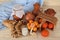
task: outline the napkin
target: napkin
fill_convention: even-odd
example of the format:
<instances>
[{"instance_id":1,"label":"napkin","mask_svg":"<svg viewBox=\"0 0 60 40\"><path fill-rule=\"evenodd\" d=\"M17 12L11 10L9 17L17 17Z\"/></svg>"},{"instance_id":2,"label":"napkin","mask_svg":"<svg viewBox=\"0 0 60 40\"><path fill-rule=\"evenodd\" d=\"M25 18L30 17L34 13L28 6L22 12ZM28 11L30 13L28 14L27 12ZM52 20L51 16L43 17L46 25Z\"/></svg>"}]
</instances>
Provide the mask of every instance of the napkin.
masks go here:
<instances>
[{"instance_id":1,"label":"napkin","mask_svg":"<svg viewBox=\"0 0 60 40\"><path fill-rule=\"evenodd\" d=\"M33 4L37 2L42 6L43 4L43 0L13 0L9 2L0 3L0 30L3 30L7 28L2 24L3 20L12 19L14 18L11 16L13 7L15 6L13 5L20 4L24 6L24 12L31 11L33 10Z\"/></svg>"}]
</instances>

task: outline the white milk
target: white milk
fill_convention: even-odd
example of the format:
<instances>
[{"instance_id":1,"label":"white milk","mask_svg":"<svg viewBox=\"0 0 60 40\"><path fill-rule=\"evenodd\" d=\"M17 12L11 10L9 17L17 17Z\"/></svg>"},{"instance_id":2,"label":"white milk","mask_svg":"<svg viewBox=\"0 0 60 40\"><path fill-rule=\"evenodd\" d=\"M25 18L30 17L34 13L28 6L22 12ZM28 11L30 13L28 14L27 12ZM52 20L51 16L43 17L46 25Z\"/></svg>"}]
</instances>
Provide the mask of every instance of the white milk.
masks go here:
<instances>
[{"instance_id":1,"label":"white milk","mask_svg":"<svg viewBox=\"0 0 60 40\"><path fill-rule=\"evenodd\" d=\"M23 36L27 36L28 34L28 30L25 26L23 29L22 27L22 34Z\"/></svg>"}]
</instances>

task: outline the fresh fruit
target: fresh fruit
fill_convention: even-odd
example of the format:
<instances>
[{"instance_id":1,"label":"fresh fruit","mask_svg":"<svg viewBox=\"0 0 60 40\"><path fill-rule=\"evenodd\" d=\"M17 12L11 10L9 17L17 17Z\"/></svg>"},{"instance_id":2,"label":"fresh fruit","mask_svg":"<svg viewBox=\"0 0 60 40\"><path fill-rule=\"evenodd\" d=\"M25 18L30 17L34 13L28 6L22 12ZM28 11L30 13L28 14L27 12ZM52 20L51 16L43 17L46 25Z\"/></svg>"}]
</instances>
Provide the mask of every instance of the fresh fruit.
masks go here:
<instances>
[{"instance_id":1,"label":"fresh fruit","mask_svg":"<svg viewBox=\"0 0 60 40\"><path fill-rule=\"evenodd\" d=\"M29 20L29 23L33 23L33 20Z\"/></svg>"},{"instance_id":2,"label":"fresh fruit","mask_svg":"<svg viewBox=\"0 0 60 40\"><path fill-rule=\"evenodd\" d=\"M46 22L42 24L42 28L47 28L48 24L47 22Z\"/></svg>"},{"instance_id":3,"label":"fresh fruit","mask_svg":"<svg viewBox=\"0 0 60 40\"><path fill-rule=\"evenodd\" d=\"M30 24L29 22L27 25L28 30L29 29L30 30L31 29Z\"/></svg>"},{"instance_id":4,"label":"fresh fruit","mask_svg":"<svg viewBox=\"0 0 60 40\"><path fill-rule=\"evenodd\" d=\"M28 27L29 31L31 28L29 25Z\"/></svg>"},{"instance_id":5,"label":"fresh fruit","mask_svg":"<svg viewBox=\"0 0 60 40\"><path fill-rule=\"evenodd\" d=\"M49 31L45 29L41 32L41 34L44 38L45 37L49 36Z\"/></svg>"},{"instance_id":6,"label":"fresh fruit","mask_svg":"<svg viewBox=\"0 0 60 40\"><path fill-rule=\"evenodd\" d=\"M40 24L39 25L38 23L37 28L40 28Z\"/></svg>"},{"instance_id":7,"label":"fresh fruit","mask_svg":"<svg viewBox=\"0 0 60 40\"><path fill-rule=\"evenodd\" d=\"M49 22L48 28L50 29L54 28L54 24L50 23Z\"/></svg>"},{"instance_id":8,"label":"fresh fruit","mask_svg":"<svg viewBox=\"0 0 60 40\"><path fill-rule=\"evenodd\" d=\"M27 26L30 26L30 23L27 23Z\"/></svg>"},{"instance_id":9,"label":"fresh fruit","mask_svg":"<svg viewBox=\"0 0 60 40\"><path fill-rule=\"evenodd\" d=\"M37 27L38 23L37 20L36 22L35 20L34 23Z\"/></svg>"},{"instance_id":10,"label":"fresh fruit","mask_svg":"<svg viewBox=\"0 0 60 40\"><path fill-rule=\"evenodd\" d=\"M33 30L35 33L37 31L37 27L34 27Z\"/></svg>"},{"instance_id":11,"label":"fresh fruit","mask_svg":"<svg viewBox=\"0 0 60 40\"><path fill-rule=\"evenodd\" d=\"M34 29L35 25L34 22L33 24L32 22L30 26L32 28L33 27Z\"/></svg>"},{"instance_id":12,"label":"fresh fruit","mask_svg":"<svg viewBox=\"0 0 60 40\"><path fill-rule=\"evenodd\" d=\"M38 30L36 29L40 27L37 25L39 25L37 21L29 20L29 23L27 23L27 26L30 31L33 27L33 31L36 32Z\"/></svg>"}]
</instances>

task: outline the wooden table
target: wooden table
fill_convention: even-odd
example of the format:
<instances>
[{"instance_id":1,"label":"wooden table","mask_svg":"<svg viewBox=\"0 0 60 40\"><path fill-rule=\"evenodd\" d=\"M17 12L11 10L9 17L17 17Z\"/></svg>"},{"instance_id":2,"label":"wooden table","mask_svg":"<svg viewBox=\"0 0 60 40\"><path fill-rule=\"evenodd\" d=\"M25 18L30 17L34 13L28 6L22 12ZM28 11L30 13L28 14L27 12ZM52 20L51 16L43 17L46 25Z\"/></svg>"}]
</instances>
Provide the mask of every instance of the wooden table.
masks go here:
<instances>
[{"instance_id":1,"label":"wooden table","mask_svg":"<svg viewBox=\"0 0 60 40\"><path fill-rule=\"evenodd\" d=\"M43 8L44 10L48 8L52 8L55 9L56 13L56 15L55 15L58 19L57 25L56 26L54 30L55 31L50 31L50 33L49 37L45 37L47 38L41 36L41 34L40 33L34 36L29 36L17 38L12 38L10 34L10 31L7 29L0 31L0 40L60 40L60 6L58 5L49 5L51 6L47 5L44 5ZM48 1L50 0L46 0ZM54 2L53 1L53 3L54 3Z\"/></svg>"}]
</instances>

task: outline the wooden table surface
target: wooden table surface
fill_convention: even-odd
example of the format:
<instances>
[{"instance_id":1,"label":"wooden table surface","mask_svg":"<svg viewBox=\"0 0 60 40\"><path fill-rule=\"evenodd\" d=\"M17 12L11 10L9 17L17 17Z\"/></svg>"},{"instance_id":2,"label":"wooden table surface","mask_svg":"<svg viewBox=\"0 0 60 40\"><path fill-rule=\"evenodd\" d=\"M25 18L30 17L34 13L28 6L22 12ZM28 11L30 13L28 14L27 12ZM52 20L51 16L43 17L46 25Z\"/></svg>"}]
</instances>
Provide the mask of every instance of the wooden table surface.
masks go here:
<instances>
[{"instance_id":1,"label":"wooden table surface","mask_svg":"<svg viewBox=\"0 0 60 40\"><path fill-rule=\"evenodd\" d=\"M26 36L27 37L13 38L11 37L10 32L8 29L2 30L2 31L0 31L0 40L60 40L60 5L56 5L56 4L54 4L54 2L56 2L56 1L54 1L52 2L52 0L50 2L52 2L53 3L53 5L44 4L43 7L44 10L48 8L52 8L55 9L56 12L56 15L55 15L57 17L58 21L56 27L55 27L54 31L50 31L50 34L49 37L42 37L40 33L34 36ZM48 0L45 1L49 3L49 1ZM57 4L58 4L59 0L58 1Z\"/></svg>"}]
</instances>

